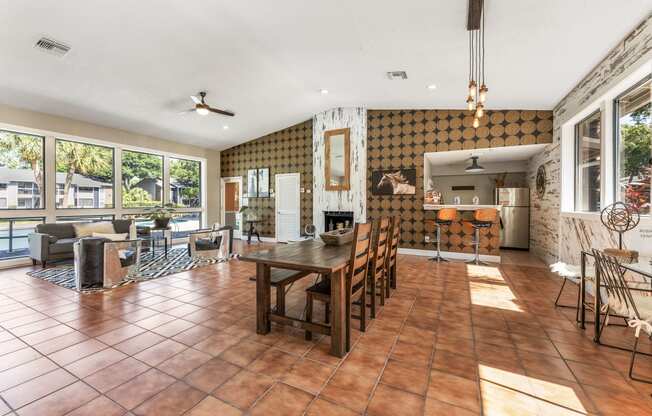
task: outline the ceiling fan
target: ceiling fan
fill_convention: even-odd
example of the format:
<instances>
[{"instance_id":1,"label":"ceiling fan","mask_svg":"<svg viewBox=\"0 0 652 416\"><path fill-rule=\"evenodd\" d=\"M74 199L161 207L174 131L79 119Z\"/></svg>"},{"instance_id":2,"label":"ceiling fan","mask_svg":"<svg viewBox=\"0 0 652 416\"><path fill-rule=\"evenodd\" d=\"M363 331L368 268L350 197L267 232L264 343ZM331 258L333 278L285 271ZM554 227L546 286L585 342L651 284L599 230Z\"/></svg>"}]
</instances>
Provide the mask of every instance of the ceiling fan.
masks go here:
<instances>
[{"instance_id":1,"label":"ceiling fan","mask_svg":"<svg viewBox=\"0 0 652 416\"><path fill-rule=\"evenodd\" d=\"M203 116L208 114L211 112L220 114L228 116L234 116L235 113L228 111L215 108L209 106L205 101L206 92L202 91L198 93L201 98L194 96L189 96L195 104L194 108L180 112L183 114L195 112Z\"/></svg>"}]
</instances>

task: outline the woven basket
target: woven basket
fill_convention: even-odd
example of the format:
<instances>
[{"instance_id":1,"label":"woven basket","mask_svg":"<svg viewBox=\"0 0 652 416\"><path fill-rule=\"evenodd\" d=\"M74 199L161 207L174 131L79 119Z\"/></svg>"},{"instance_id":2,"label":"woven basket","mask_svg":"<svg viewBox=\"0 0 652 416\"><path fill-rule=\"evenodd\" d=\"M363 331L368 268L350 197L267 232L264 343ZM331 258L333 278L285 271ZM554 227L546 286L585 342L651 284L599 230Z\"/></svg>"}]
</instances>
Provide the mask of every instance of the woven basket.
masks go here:
<instances>
[{"instance_id":1,"label":"woven basket","mask_svg":"<svg viewBox=\"0 0 652 416\"><path fill-rule=\"evenodd\" d=\"M353 228L345 228L331 231L320 234L320 237L326 245L338 246L350 243L353 239Z\"/></svg>"}]
</instances>

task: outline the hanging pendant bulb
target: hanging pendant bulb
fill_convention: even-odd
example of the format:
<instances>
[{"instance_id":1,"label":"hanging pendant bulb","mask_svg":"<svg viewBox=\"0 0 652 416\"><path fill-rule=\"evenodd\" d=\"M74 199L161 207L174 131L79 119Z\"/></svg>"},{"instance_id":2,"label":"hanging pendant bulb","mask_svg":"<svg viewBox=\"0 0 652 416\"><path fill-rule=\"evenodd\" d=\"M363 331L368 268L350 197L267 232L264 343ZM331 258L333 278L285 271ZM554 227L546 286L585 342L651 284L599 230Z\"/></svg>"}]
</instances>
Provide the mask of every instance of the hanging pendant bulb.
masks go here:
<instances>
[{"instance_id":1,"label":"hanging pendant bulb","mask_svg":"<svg viewBox=\"0 0 652 416\"><path fill-rule=\"evenodd\" d=\"M484 115L484 106L482 103L478 103L476 107L476 113L475 117L478 119L482 118Z\"/></svg>"},{"instance_id":2,"label":"hanging pendant bulb","mask_svg":"<svg viewBox=\"0 0 652 416\"><path fill-rule=\"evenodd\" d=\"M470 94L467 98L466 103L467 103L467 107L469 111L473 111L474 109L474 100L472 96Z\"/></svg>"},{"instance_id":3,"label":"hanging pendant bulb","mask_svg":"<svg viewBox=\"0 0 652 416\"><path fill-rule=\"evenodd\" d=\"M483 104L485 103L488 90L488 89L485 84L482 84L479 90L479 102Z\"/></svg>"},{"instance_id":4,"label":"hanging pendant bulb","mask_svg":"<svg viewBox=\"0 0 652 416\"><path fill-rule=\"evenodd\" d=\"M479 118L476 116L473 121L473 126L474 128L478 128L480 124Z\"/></svg>"},{"instance_id":5,"label":"hanging pendant bulb","mask_svg":"<svg viewBox=\"0 0 652 416\"><path fill-rule=\"evenodd\" d=\"M469 94L472 98L473 97L476 95L477 85L475 81L473 80L471 80L469 84Z\"/></svg>"}]
</instances>

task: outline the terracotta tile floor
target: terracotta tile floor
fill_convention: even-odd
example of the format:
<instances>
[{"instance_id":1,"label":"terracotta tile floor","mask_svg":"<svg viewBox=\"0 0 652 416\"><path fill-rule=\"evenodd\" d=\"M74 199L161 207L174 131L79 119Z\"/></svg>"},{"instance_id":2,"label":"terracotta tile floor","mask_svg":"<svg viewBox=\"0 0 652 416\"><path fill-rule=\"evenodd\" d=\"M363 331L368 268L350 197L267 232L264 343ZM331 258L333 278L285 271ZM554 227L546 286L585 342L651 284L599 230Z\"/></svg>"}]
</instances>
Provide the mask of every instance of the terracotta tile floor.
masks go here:
<instances>
[{"instance_id":1,"label":"terracotta tile floor","mask_svg":"<svg viewBox=\"0 0 652 416\"><path fill-rule=\"evenodd\" d=\"M581 332L574 323L574 310L552 307L560 281L548 273L544 264L525 253L506 253L501 267L468 266L458 263L436 265L420 257L399 256L399 287L364 334L355 331L353 349L343 360L328 355L328 337L306 342L301 331L275 326L268 336L255 335L254 266L237 260L97 294L82 295L26 276L27 268L0 271L0 415L238 415L465 415L652 414L652 386L627 379L628 353L591 343L592 326ZM304 287L313 281L312 276L294 286L288 297L288 313L301 316L305 303ZM625 346L632 342L632 330L609 325L603 340ZM637 365L640 376L652 377L652 359L642 356ZM575 289L569 287L562 302L574 304ZM265 245L253 245L240 250L257 249ZM642 348L652 351L647 339Z\"/></svg>"}]
</instances>

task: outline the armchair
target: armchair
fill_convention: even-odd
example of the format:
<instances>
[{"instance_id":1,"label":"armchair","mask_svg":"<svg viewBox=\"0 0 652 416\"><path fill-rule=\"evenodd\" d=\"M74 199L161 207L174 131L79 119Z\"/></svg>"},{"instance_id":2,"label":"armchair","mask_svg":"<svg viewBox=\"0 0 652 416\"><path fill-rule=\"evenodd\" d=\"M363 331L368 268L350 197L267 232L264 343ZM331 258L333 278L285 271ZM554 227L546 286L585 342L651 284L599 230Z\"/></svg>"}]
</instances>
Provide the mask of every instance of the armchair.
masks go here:
<instances>
[{"instance_id":1,"label":"armchair","mask_svg":"<svg viewBox=\"0 0 652 416\"><path fill-rule=\"evenodd\" d=\"M223 238L222 232L210 230L201 230L189 233L188 252L190 257L195 258L228 258L228 250L225 254L225 245L222 244Z\"/></svg>"}]
</instances>

